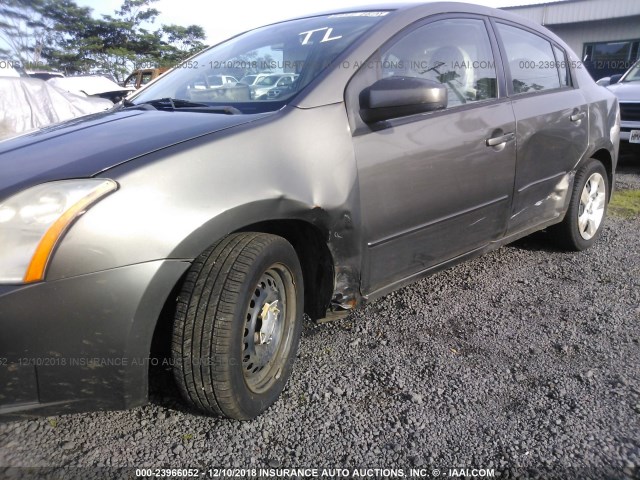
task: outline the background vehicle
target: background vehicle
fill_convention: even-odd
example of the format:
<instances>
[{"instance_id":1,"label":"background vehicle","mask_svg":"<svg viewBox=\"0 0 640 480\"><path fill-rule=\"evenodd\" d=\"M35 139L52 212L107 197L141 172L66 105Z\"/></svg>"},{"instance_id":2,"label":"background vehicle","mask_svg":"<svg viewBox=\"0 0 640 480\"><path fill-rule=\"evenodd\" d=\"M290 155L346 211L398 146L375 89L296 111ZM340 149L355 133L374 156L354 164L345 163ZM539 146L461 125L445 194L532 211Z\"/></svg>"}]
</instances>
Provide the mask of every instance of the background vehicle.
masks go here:
<instances>
[{"instance_id":1,"label":"background vehicle","mask_svg":"<svg viewBox=\"0 0 640 480\"><path fill-rule=\"evenodd\" d=\"M613 78L614 82L610 82L607 87L611 91L615 94L618 99L620 107L621 122L620 133L621 147L640 154L640 61L638 61L623 75L618 78Z\"/></svg>"},{"instance_id":2,"label":"background vehicle","mask_svg":"<svg viewBox=\"0 0 640 480\"><path fill-rule=\"evenodd\" d=\"M122 87L116 83L100 75L89 75L85 76L76 76L57 78L53 78L47 81L51 85L59 89L72 93L107 99L115 103L120 101L134 89L131 87Z\"/></svg>"},{"instance_id":3,"label":"background vehicle","mask_svg":"<svg viewBox=\"0 0 640 480\"><path fill-rule=\"evenodd\" d=\"M297 77L296 74L285 73L281 74L272 74L264 76L256 81L252 86L251 91L251 98L254 99L263 100L268 98L271 91L275 89L289 89L293 84ZM271 97L275 97L276 95L272 93Z\"/></svg>"},{"instance_id":4,"label":"background vehicle","mask_svg":"<svg viewBox=\"0 0 640 480\"><path fill-rule=\"evenodd\" d=\"M199 89L210 89L235 86L238 82L236 78L230 75L210 74L204 74L199 76L194 85L194 88Z\"/></svg>"},{"instance_id":5,"label":"background vehicle","mask_svg":"<svg viewBox=\"0 0 640 480\"><path fill-rule=\"evenodd\" d=\"M163 74L169 70L166 66L161 68L154 68L140 69L133 72L122 82L122 86L127 87L131 87L137 89Z\"/></svg>"},{"instance_id":6,"label":"background vehicle","mask_svg":"<svg viewBox=\"0 0 640 480\"><path fill-rule=\"evenodd\" d=\"M1 411L50 411L132 407L147 400L148 360L153 344L170 356L175 379L187 403L197 410L245 420L257 416L276 400L290 376L305 312L313 320L345 317L353 309L424 276L546 228L561 246L578 251L594 245L602 230L618 157L619 111L615 95L596 85L564 42L543 28L506 12L458 3L432 3L388 9L358 8L288 21L247 32L192 57L200 65L222 65L220 69L174 69L109 112L0 144L0 245L0 354L8 363L0 366ZM296 73L277 73L291 83L278 97L262 99L247 84L210 85L209 76L241 78L250 71L237 71L243 59L259 57L267 64L297 65Z\"/></svg>"},{"instance_id":7,"label":"background vehicle","mask_svg":"<svg viewBox=\"0 0 640 480\"><path fill-rule=\"evenodd\" d=\"M65 76L63 73L54 71L41 70L35 71L31 70L27 70L26 72L30 78L37 78L46 81L52 78L64 78Z\"/></svg>"},{"instance_id":8,"label":"background vehicle","mask_svg":"<svg viewBox=\"0 0 640 480\"><path fill-rule=\"evenodd\" d=\"M52 124L90 114L104 111L113 107L113 103L102 98L90 97L82 93L72 93L37 78L21 77L0 77L0 141L25 132L45 127Z\"/></svg>"},{"instance_id":9,"label":"background vehicle","mask_svg":"<svg viewBox=\"0 0 640 480\"><path fill-rule=\"evenodd\" d=\"M267 72L265 73L251 74L243 76L239 83L242 83L250 86L255 84L258 81L272 73L273 72Z\"/></svg>"}]
</instances>

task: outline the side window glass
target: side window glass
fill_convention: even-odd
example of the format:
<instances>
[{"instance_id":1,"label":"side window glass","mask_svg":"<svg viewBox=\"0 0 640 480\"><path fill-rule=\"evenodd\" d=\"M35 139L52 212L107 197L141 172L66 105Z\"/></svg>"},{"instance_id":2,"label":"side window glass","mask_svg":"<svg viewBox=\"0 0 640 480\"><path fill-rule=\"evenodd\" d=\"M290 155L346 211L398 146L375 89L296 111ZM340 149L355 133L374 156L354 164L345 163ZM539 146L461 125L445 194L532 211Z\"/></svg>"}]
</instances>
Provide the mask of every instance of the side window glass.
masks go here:
<instances>
[{"instance_id":1,"label":"side window glass","mask_svg":"<svg viewBox=\"0 0 640 480\"><path fill-rule=\"evenodd\" d=\"M527 93L550 89L560 88L560 81L551 43L536 35L516 27L498 23L497 27L506 51L508 67L511 73L514 94Z\"/></svg>"},{"instance_id":2,"label":"side window glass","mask_svg":"<svg viewBox=\"0 0 640 480\"><path fill-rule=\"evenodd\" d=\"M561 86L571 86L571 82L568 67L568 62L566 61L566 57L565 52L554 45L553 48L556 60L556 65L558 69L560 76L560 80Z\"/></svg>"},{"instance_id":3,"label":"side window glass","mask_svg":"<svg viewBox=\"0 0 640 480\"><path fill-rule=\"evenodd\" d=\"M132 74L134 75L129 76L125 82L125 86L128 87L136 87L137 74Z\"/></svg>"},{"instance_id":4,"label":"side window glass","mask_svg":"<svg viewBox=\"0 0 640 480\"><path fill-rule=\"evenodd\" d=\"M152 80L153 73L151 72L143 72L141 76L141 85L144 85L148 83Z\"/></svg>"},{"instance_id":5,"label":"side window glass","mask_svg":"<svg viewBox=\"0 0 640 480\"><path fill-rule=\"evenodd\" d=\"M413 31L383 51L381 57L382 77L399 76L422 78L435 81L446 86L448 91L448 108L477 101L485 100L497 97L497 77L490 42L484 21L477 19L447 19L427 24Z\"/></svg>"}]
</instances>

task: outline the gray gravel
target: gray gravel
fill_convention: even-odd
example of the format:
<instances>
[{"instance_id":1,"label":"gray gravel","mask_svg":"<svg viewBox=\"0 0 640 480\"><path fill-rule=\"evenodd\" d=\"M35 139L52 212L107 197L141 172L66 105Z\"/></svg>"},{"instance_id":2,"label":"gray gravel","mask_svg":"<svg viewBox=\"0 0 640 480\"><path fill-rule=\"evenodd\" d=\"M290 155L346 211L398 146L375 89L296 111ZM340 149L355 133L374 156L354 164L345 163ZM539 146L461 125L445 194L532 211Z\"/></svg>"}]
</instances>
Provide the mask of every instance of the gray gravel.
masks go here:
<instances>
[{"instance_id":1,"label":"gray gravel","mask_svg":"<svg viewBox=\"0 0 640 480\"><path fill-rule=\"evenodd\" d=\"M293 376L281 399L259 419L248 423L203 417L186 410L161 375L155 380L152 404L129 411L80 414L0 424L0 467L75 466L291 468L428 468L495 468L499 478L640 478L640 219L609 218L603 236L594 249L576 254L556 251L541 233L395 292L336 323L306 326ZM640 162L623 165L617 188L640 188Z\"/></svg>"}]
</instances>

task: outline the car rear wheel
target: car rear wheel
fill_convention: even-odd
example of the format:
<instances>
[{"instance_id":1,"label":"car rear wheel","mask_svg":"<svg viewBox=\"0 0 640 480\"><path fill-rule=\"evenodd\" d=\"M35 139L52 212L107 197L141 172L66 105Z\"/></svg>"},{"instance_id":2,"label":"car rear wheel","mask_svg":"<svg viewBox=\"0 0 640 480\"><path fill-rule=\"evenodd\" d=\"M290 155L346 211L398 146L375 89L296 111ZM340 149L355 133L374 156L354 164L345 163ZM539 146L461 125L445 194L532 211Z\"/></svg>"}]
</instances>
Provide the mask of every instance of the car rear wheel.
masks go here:
<instances>
[{"instance_id":1,"label":"car rear wheel","mask_svg":"<svg viewBox=\"0 0 640 480\"><path fill-rule=\"evenodd\" d=\"M254 418L274 403L282 391L289 377L301 334L303 307L303 288L301 268L295 250L285 239L274 235L258 233L237 233L229 236L207 250L194 262L188 273L179 297L173 331L172 353L174 360L174 376L185 400L200 411L242 420Z\"/></svg>"},{"instance_id":2,"label":"car rear wheel","mask_svg":"<svg viewBox=\"0 0 640 480\"><path fill-rule=\"evenodd\" d=\"M592 159L586 164L580 168L576 175L569 207L563 222L551 228L550 232L558 244L565 249L580 251L590 247L601 234L606 214L609 197L609 185L607 173L602 163L596 159Z\"/></svg>"}]
</instances>

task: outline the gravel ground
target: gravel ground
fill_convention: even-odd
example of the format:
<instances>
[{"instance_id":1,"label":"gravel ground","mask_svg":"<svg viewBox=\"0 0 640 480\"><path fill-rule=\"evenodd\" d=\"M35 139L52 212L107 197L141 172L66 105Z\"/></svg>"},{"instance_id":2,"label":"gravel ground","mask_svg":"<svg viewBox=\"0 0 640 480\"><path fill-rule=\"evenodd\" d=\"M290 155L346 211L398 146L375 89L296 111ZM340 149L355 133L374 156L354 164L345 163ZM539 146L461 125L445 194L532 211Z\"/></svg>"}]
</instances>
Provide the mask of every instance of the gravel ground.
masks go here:
<instances>
[{"instance_id":1,"label":"gravel ground","mask_svg":"<svg viewBox=\"0 0 640 480\"><path fill-rule=\"evenodd\" d=\"M239 422L204 417L186 410L161 375L155 380L151 404L129 411L80 414L0 424L0 467L108 467L367 468L411 468L440 469L445 476L449 468L494 468L498 478L640 478L640 218L609 218L602 238L593 249L578 254L555 251L541 233L404 288L331 325L306 325L293 375L281 399L255 422ZM640 161L622 166L617 188L640 188ZM0 478L17 472L0 468Z\"/></svg>"}]
</instances>

